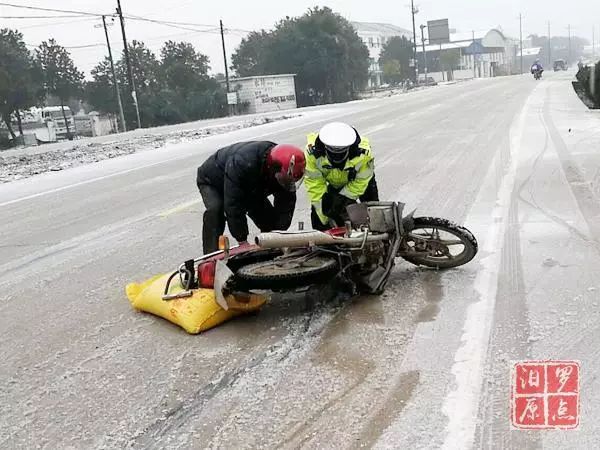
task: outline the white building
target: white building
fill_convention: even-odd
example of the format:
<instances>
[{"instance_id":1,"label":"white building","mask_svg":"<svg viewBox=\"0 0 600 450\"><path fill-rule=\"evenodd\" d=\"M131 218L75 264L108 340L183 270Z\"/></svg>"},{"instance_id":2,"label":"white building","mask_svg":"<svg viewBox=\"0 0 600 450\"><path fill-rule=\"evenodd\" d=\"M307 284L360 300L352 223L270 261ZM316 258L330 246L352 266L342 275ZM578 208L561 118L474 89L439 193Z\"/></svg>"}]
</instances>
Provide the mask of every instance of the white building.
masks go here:
<instances>
[{"instance_id":1,"label":"white building","mask_svg":"<svg viewBox=\"0 0 600 450\"><path fill-rule=\"evenodd\" d=\"M277 75L270 75L236 78L230 80L230 90L237 93L238 110L247 113L259 113L291 109L297 108L295 81L295 74L279 74Z\"/></svg>"},{"instance_id":2,"label":"white building","mask_svg":"<svg viewBox=\"0 0 600 450\"><path fill-rule=\"evenodd\" d=\"M437 81L443 81L446 77L447 72L452 72L455 79L492 77L500 75L506 75L514 72L516 60L516 50L513 40L509 39L497 28L486 31L463 33L454 33L450 35L450 42L442 44L425 45L425 52L427 61L428 75L432 77ZM458 52L459 60L458 65L450 70L446 67L441 67L440 58L441 53L452 50ZM419 72L423 74L425 68L422 41L417 49Z\"/></svg>"},{"instance_id":3,"label":"white building","mask_svg":"<svg viewBox=\"0 0 600 450\"><path fill-rule=\"evenodd\" d=\"M370 63L368 87L376 87L382 84L383 71L379 61L382 49L386 42L391 38L397 36L404 36L412 41L412 33L408 30L391 24L364 22L351 22L357 33L369 50Z\"/></svg>"}]
</instances>

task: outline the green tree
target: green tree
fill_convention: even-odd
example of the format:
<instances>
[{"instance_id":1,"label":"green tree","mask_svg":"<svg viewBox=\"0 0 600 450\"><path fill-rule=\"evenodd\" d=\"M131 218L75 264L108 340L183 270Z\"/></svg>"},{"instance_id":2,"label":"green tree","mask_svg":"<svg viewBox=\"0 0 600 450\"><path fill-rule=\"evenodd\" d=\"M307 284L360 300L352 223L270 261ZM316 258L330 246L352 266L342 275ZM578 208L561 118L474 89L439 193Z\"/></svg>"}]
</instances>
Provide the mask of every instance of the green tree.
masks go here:
<instances>
[{"instance_id":1,"label":"green tree","mask_svg":"<svg viewBox=\"0 0 600 450\"><path fill-rule=\"evenodd\" d=\"M232 59L233 67L237 74L246 76L287 73L295 73L299 104L304 105L327 102L338 102L352 99L356 91L365 84L368 76L369 55L368 50L348 21L328 8L315 7L299 18L287 18L279 22L273 31L256 33L244 40L237 49Z\"/></svg>"},{"instance_id":2,"label":"green tree","mask_svg":"<svg viewBox=\"0 0 600 450\"><path fill-rule=\"evenodd\" d=\"M130 47L130 54L133 76L139 100L140 112L145 126L152 126L177 123L204 118L220 116L225 113L225 93L220 84L213 78L208 75L209 65L208 57L197 52L190 43L167 41L160 51L160 60L142 42L133 41ZM97 110L115 113L117 107L115 91L110 74L110 65L108 60L104 60L92 70L93 80L88 83L86 89L86 99ZM127 84L127 75L125 62L122 58L117 64L117 77L121 86ZM124 108L128 122L133 124L135 120L135 112L130 102L125 102Z\"/></svg>"},{"instance_id":3,"label":"green tree","mask_svg":"<svg viewBox=\"0 0 600 450\"><path fill-rule=\"evenodd\" d=\"M169 121L178 122L193 120L205 117L210 115L203 97L208 95L210 80L208 75L209 61L208 57L196 51L190 43L167 41L161 51L161 85L162 95L170 107Z\"/></svg>"},{"instance_id":4,"label":"green tree","mask_svg":"<svg viewBox=\"0 0 600 450\"><path fill-rule=\"evenodd\" d=\"M93 107L96 110L103 113L118 114L118 105L116 97L116 92L113 81L110 64L110 59L107 57L94 67L91 71L92 80L86 83L85 88L85 98Z\"/></svg>"},{"instance_id":5,"label":"green tree","mask_svg":"<svg viewBox=\"0 0 600 450\"><path fill-rule=\"evenodd\" d=\"M16 30L0 29L0 116L8 128L12 138L16 138L11 122L12 114L16 115L20 134L23 135L20 110L33 106L39 102L42 95L40 87L40 69L25 45L22 34Z\"/></svg>"},{"instance_id":6,"label":"green tree","mask_svg":"<svg viewBox=\"0 0 600 450\"><path fill-rule=\"evenodd\" d=\"M82 73L77 69L69 54L65 48L57 44L53 38L48 41L44 41L36 50L36 60L42 70L43 76L43 85L46 93L54 95L60 100L60 104L67 129L67 135L69 139L73 139L71 133L64 108L66 102L72 97L78 96L82 90L82 81L84 77Z\"/></svg>"},{"instance_id":7,"label":"green tree","mask_svg":"<svg viewBox=\"0 0 600 450\"><path fill-rule=\"evenodd\" d=\"M232 68L238 76L242 77L268 73L266 65L269 60L268 56L270 51L270 47L273 41L273 34L265 31L265 30L250 32L242 41L236 51L232 56Z\"/></svg>"},{"instance_id":8,"label":"green tree","mask_svg":"<svg viewBox=\"0 0 600 450\"><path fill-rule=\"evenodd\" d=\"M383 72L384 78L387 83L398 83L405 79L403 76L402 66L398 60L390 60L383 63Z\"/></svg>"},{"instance_id":9,"label":"green tree","mask_svg":"<svg viewBox=\"0 0 600 450\"><path fill-rule=\"evenodd\" d=\"M148 126L157 124L158 120L157 116L160 115L160 108L164 107L164 103L160 96L160 88L159 84L160 72L160 63L155 54L141 41L133 40L129 45L129 53L133 79L136 90L142 123ZM125 110L126 118L131 128L137 127L135 110L131 101L126 101L124 106ZM120 74L119 81L122 85L128 85L126 67L124 59L121 59L117 65Z\"/></svg>"},{"instance_id":10,"label":"green tree","mask_svg":"<svg viewBox=\"0 0 600 450\"><path fill-rule=\"evenodd\" d=\"M448 79L453 78L453 71L459 67L460 63L460 49L448 49L441 51L440 60L441 69L446 71L448 74Z\"/></svg>"},{"instance_id":11,"label":"green tree","mask_svg":"<svg viewBox=\"0 0 600 450\"><path fill-rule=\"evenodd\" d=\"M383 46L379 61L385 69L385 65L391 61L397 61L400 70L400 74L393 76L394 80L401 81L405 79L412 78L414 75L414 71L410 66L410 60L413 56L413 51L412 42L403 36L393 36ZM392 80L388 79L389 83Z\"/></svg>"}]
</instances>

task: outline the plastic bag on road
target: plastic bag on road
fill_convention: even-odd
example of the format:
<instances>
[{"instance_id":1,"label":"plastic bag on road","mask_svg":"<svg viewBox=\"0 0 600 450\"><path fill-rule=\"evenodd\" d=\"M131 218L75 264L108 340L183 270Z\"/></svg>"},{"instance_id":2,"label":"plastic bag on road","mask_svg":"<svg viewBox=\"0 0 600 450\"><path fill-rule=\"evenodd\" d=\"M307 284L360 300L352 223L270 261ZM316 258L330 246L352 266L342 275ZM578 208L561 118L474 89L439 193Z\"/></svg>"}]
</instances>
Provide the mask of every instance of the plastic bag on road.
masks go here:
<instances>
[{"instance_id":1,"label":"plastic bag on road","mask_svg":"<svg viewBox=\"0 0 600 450\"><path fill-rule=\"evenodd\" d=\"M217 326L237 316L256 311L266 303L267 297L260 295L250 295L242 299L231 296L227 299L230 306L230 310L224 310L216 301L216 296L213 289L194 289L192 297L180 298L166 301L162 299L164 289L170 274L166 274L154 277L142 283L131 283L126 286L126 293L132 306L137 310L147 312L163 318L181 327L190 334L197 334ZM176 294L184 290L178 281L172 281L168 294Z\"/></svg>"}]
</instances>

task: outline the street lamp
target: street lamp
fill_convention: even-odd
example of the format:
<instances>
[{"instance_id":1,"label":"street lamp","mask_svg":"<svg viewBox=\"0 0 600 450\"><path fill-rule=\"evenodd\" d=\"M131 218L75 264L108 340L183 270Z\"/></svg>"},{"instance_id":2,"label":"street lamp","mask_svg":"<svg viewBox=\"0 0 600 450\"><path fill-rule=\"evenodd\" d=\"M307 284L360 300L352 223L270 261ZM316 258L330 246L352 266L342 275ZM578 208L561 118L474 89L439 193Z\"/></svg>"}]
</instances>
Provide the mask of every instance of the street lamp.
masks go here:
<instances>
[{"instance_id":1,"label":"street lamp","mask_svg":"<svg viewBox=\"0 0 600 450\"><path fill-rule=\"evenodd\" d=\"M421 32L422 44L424 63L424 71L425 83L427 84L428 67L427 60L426 49L425 45L424 30L428 26L421 24L423 25L420 25Z\"/></svg>"}]
</instances>

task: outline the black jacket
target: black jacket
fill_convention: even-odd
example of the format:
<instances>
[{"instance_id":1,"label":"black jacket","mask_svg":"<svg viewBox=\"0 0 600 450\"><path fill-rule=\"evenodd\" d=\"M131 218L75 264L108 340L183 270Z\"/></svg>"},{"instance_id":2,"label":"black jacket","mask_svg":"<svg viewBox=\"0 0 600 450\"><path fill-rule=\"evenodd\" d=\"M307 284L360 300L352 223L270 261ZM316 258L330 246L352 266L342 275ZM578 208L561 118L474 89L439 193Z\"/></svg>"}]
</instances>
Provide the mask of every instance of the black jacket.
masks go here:
<instances>
[{"instance_id":1,"label":"black jacket","mask_svg":"<svg viewBox=\"0 0 600 450\"><path fill-rule=\"evenodd\" d=\"M203 163L197 170L197 184L213 186L222 193L224 201L224 210L230 232L237 241L246 241L248 234L248 227L246 215L247 213L260 229L264 232L276 229L286 229L290 226L296 202L296 194L288 192L277 183L273 176L266 172L266 160L268 151L277 144L267 141L252 141L236 143L220 149ZM270 195L274 195L274 208L266 198Z\"/></svg>"}]
</instances>

